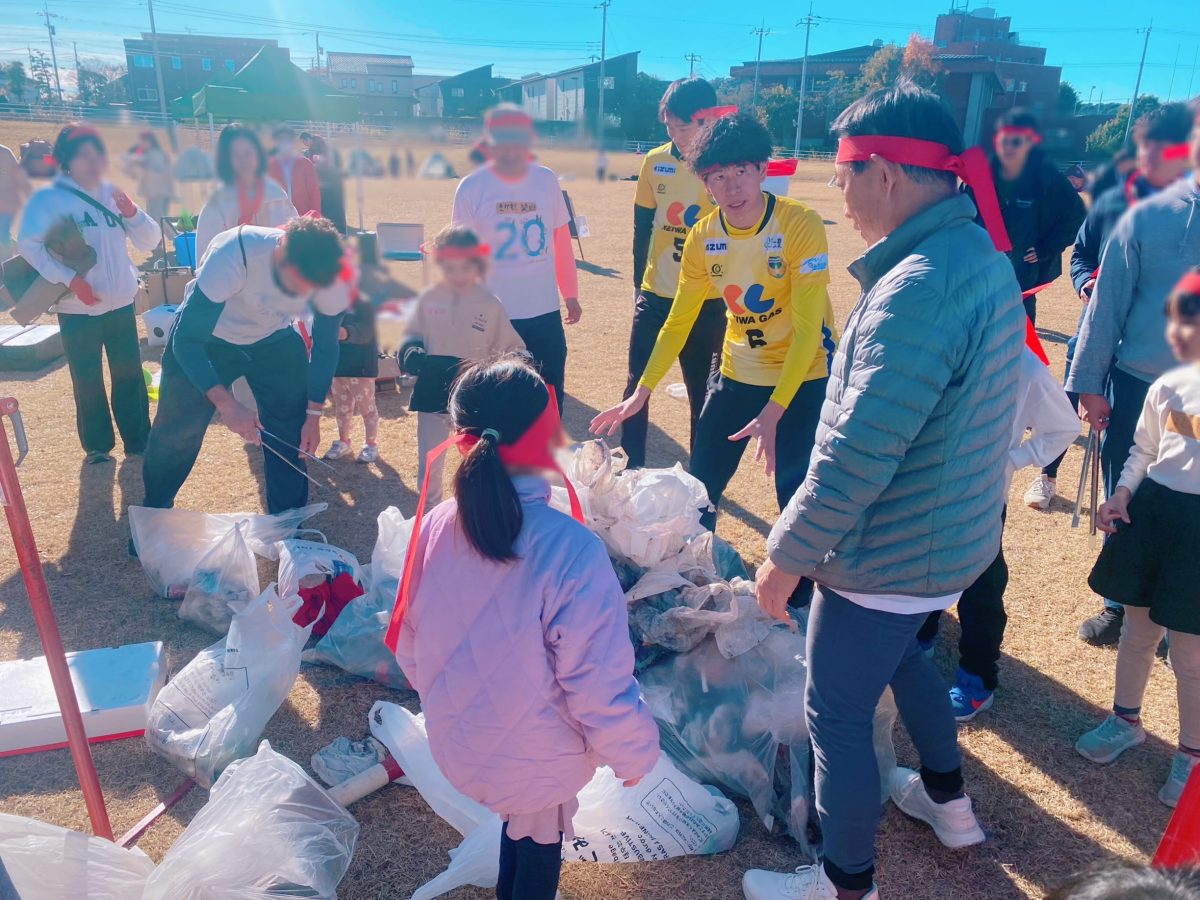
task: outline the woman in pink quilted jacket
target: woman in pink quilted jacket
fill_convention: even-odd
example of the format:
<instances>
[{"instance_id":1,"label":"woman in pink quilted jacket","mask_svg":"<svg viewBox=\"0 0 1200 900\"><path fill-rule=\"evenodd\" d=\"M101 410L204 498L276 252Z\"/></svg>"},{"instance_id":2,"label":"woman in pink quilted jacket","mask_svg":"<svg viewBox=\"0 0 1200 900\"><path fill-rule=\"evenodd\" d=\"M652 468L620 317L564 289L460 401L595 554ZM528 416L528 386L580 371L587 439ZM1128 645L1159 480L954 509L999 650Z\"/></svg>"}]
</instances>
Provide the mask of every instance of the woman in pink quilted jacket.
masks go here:
<instances>
[{"instance_id":1,"label":"woman in pink quilted jacket","mask_svg":"<svg viewBox=\"0 0 1200 900\"><path fill-rule=\"evenodd\" d=\"M501 900L553 900L557 890L563 836L571 839L578 792L604 764L631 787L653 768L658 756L658 731L634 677L626 602L602 542L581 523L549 506L550 487L544 476L562 432L554 396L536 372L521 360L509 357L472 367L460 378L449 404L456 435L449 440L465 455L454 481L454 498L436 507L414 533L411 570L402 586L394 623L398 662L420 695L434 758L455 788L501 815L504 821L497 897Z\"/></svg>"}]
</instances>

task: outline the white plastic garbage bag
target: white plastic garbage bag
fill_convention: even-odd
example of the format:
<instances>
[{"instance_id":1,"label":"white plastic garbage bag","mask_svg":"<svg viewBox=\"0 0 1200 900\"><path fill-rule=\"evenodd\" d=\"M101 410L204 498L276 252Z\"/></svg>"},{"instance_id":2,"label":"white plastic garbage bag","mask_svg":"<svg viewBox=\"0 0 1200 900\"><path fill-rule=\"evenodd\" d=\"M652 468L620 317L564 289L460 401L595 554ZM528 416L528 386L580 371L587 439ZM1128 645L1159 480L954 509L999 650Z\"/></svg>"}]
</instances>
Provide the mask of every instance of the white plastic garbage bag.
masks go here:
<instances>
[{"instance_id":1,"label":"white plastic garbage bag","mask_svg":"<svg viewBox=\"0 0 1200 900\"><path fill-rule=\"evenodd\" d=\"M292 535L302 522L327 508L327 503L317 503L273 515L264 515L245 513L218 515L183 509L162 509L133 506L129 508L130 527L134 546L147 577L158 596L170 599L182 599L198 565L215 544L240 522L246 522L243 538L254 553L269 559L275 559L274 544Z\"/></svg>"},{"instance_id":2,"label":"white plastic garbage bag","mask_svg":"<svg viewBox=\"0 0 1200 900\"><path fill-rule=\"evenodd\" d=\"M301 588L313 587L328 578L334 578L343 573L348 573L360 585L364 583L365 575L357 559L352 553L328 543L308 540L290 539L278 542L274 549L279 560L278 579L279 592L285 596L298 593Z\"/></svg>"},{"instance_id":3,"label":"white plastic garbage bag","mask_svg":"<svg viewBox=\"0 0 1200 900\"><path fill-rule=\"evenodd\" d=\"M384 645L384 637L393 611L414 521L404 518L396 507L388 507L378 516L378 536L372 555L366 594L353 601L343 610L327 633L302 655L305 662L329 665L399 690L408 690L410 686L391 651Z\"/></svg>"},{"instance_id":4,"label":"white plastic garbage bag","mask_svg":"<svg viewBox=\"0 0 1200 900\"><path fill-rule=\"evenodd\" d=\"M154 864L141 850L123 848L110 841L32 819L0 813L0 859L20 900L125 900L142 897L147 879L154 870Z\"/></svg>"},{"instance_id":5,"label":"white plastic garbage bag","mask_svg":"<svg viewBox=\"0 0 1200 900\"><path fill-rule=\"evenodd\" d=\"M297 626L291 619L301 603L298 596L280 598L273 583L258 598L233 617L227 637L204 650L175 675L159 693L148 715L145 737L148 745L206 788L232 761L251 754L261 733L291 689L299 672L300 654L311 628Z\"/></svg>"},{"instance_id":6,"label":"white plastic garbage bag","mask_svg":"<svg viewBox=\"0 0 1200 900\"><path fill-rule=\"evenodd\" d=\"M210 797L147 881L143 900L268 900L275 897L336 898L336 889L350 863L359 830L357 821L293 761L277 753L264 740L253 757L231 763L213 787Z\"/></svg>"},{"instance_id":7,"label":"white plastic garbage bag","mask_svg":"<svg viewBox=\"0 0 1200 900\"><path fill-rule=\"evenodd\" d=\"M245 608L259 593L259 580L255 558L244 538L247 523L239 522L222 537L197 565L178 612L180 618L194 623L217 634L225 634L235 613Z\"/></svg>"},{"instance_id":8,"label":"white plastic garbage bag","mask_svg":"<svg viewBox=\"0 0 1200 900\"><path fill-rule=\"evenodd\" d=\"M694 782L664 756L635 788L625 788L608 767L601 768L578 796L580 808L574 819L575 840L563 846L563 861L612 863L643 862L688 855L710 855L729 849L735 843L740 825L736 806L718 791ZM370 712L370 727L375 737L385 744L422 796L438 815L466 837L452 853L449 869L414 893L413 900L428 900L466 884L492 888L497 883L501 826L500 817L456 791L440 772L430 753L422 717L395 705L379 701Z\"/></svg>"}]
</instances>

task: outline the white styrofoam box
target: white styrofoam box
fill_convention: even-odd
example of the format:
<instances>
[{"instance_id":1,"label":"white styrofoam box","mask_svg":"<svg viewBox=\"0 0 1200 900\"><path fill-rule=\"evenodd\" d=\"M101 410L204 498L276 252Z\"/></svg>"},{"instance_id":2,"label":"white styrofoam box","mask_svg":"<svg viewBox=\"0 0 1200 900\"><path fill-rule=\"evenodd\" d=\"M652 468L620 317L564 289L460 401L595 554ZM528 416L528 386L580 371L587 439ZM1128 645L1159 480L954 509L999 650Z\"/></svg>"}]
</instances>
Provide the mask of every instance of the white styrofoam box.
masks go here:
<instances>
[{"instance_id":1,"label":"white styrofoam box","mask_svg":"<svg viewBox=\"0 0 1200 900\"><path fill-rule=\"evenodd\" d=\"M143 733L150 706L166 681L167 665L162 642L147 642L116 647L70 652L66 656L86 733L91 742L138 736ZM66 734L45 656L31 659L0 662L0 682L4 687L0 697L0 757L65 746Z\"/></svg>"},{"instance_id":2,"label":"white styrofoam box","mask_svg":"<svg viewBox=\"0 0 1200 900\"><path fill-rule=\"evenodd\" d=\"M147 345L151 347L165 346L171 328L179 309L178 305L161 305L147 310L142 316L147 335Z\"/></svg>"},{"instance_id":3,"label":"white styrofoam box","mask_svg":"<svg viewBox=\"0 0 1200 900\"><path fill-rule=\"evenodd\" d=\"M767 176L762 183L763 190L778 196L788 196L790 184L790 180L788 176Z\"/></svg>"}]
</instances>

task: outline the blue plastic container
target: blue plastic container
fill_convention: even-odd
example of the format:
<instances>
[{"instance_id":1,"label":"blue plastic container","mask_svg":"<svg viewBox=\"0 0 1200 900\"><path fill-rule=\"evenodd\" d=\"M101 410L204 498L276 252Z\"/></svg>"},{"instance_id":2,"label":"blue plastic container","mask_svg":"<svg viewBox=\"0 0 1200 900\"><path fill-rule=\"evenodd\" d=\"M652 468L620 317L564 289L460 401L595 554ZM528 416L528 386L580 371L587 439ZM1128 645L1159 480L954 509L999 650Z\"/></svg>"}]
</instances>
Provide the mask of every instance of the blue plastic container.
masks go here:
<instances>
[{"instance_id":1,"label":"blue plastic container","mask_svg":"<svg viewBox=\"0 0 1200 900\"><path fill-rule=\"evenodd\" d=\"M178 235L174 238L174 245L177 265L195 268L196 263L196 232L186 232Z\"/></svg>"}]
</instances>

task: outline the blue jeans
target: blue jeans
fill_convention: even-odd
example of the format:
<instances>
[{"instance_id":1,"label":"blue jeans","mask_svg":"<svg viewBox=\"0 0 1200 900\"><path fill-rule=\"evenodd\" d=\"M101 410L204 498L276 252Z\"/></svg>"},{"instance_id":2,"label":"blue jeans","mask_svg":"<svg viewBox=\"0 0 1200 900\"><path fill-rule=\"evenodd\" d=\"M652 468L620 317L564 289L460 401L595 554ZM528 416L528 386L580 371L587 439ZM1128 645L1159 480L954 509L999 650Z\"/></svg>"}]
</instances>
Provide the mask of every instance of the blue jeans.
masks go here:
<instances>
[{"instance_id":1,"label":"blue jeans","mask_svg":"<svg viewBox=\"0 0 1200 900\"><path fill-rule=\"evenodd\" d=\"M880 815L880 776L873 746L874 710L886 686L891 684L899 712L920 756L922 778L926 785L951 792L962 789L961 762L956 726L946 687L933 664L922 651L915 637L928 614L905 615L871 610L855 604L823 586L814 594L807 632L808 681L805 700L816 765L816 802L824 839L826 871L835 884L847 889L869 888L873 880L876 832Z\"/></svg>"},{"instance_id":2,"label":"blue jeans","mask_svg":"<svg viewBox=\"0 0 1200 900\"><path fill-rule=\"evenodd\" d=\"M1106 496L1112 496L1134 443L1134 433L1150 384L1113 366L1110 372L1106 396L1112 408L1109 425L1102 434L1101 445L1101 470ZM1121 604L1106 598L1103 602L1108 609L1119 610L1123 608Z\"/></svg>"}]
</instances>

